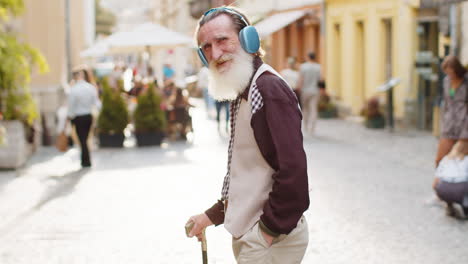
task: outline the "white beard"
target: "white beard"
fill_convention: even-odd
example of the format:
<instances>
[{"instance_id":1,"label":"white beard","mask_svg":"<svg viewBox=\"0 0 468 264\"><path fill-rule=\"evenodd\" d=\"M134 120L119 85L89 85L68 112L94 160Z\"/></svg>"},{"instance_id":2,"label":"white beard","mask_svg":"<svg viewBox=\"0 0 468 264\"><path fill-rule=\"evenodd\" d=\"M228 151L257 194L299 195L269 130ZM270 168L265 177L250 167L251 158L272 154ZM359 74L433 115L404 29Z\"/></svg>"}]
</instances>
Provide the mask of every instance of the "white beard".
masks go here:
<instances>
[{"instance_id":1,"label":"white beard","mask_svg":"<svg viewBox=\"0 0 468 264\"><path fill-rule=\"evenodd\" d=\"M241 48L239 52L231 55L233 58L230 67L227 72L221 73L217 70L214 62L210 63L210 69L208 90L211 96L218 101L230 100L234 100L238 95L244 91L249 82L254 70L253 63L254 56L246 52Z\"/></svg>"}]
</instances>

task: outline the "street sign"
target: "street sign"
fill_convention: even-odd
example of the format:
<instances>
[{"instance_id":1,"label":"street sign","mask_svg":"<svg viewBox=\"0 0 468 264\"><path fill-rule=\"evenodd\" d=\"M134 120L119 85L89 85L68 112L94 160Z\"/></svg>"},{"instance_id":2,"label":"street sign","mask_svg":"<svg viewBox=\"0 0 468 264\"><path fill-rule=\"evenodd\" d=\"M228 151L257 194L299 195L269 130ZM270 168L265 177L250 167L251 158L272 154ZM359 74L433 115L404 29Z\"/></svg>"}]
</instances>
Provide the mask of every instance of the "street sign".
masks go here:
<instances>
[{"instance_id":1,"label":"street sign","mask_svg":"<svg viewBox=\"0 0 468 264\"><path fill-rule=\"evenodd\" d=\"M430 67L417 67L416 70L420 75L429 75L433 73L432 68Z\"/></svg>"},{"instance_id":2,"label":"street sign","mask_svg":"<svg viewBox=\"0 0 468 264\"><path fill-rule=\"evenodd\" d=\"M399 78L391 78L389 81L382 85L378 87L377 86L377 91L382 92L384 92L394 87L400 83L401 81L401 79Z\"/></svg>"},{"instance_id":3,"label":"street sign","mask_svg":"<svg viewBox=\"0 0 468 264\"><path fill-rule=\"evenodd\" d=\"M432 51L418 51L416 54L416 64L430 64L436 62L437 62L437 59L434 55Z\"/></svg>"}]
</instances>

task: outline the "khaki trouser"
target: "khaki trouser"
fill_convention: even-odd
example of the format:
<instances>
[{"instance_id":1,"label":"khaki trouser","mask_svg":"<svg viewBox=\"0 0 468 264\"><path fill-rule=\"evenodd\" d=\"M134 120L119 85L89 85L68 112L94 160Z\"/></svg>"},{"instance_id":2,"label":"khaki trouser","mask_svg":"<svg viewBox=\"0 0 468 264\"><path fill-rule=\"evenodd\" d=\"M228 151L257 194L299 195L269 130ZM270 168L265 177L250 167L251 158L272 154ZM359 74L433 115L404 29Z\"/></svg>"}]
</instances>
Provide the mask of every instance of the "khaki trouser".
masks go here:
<instances>
[{"instance_id":1,"label":"khaki trouser","mask_svg":"<svg viewBox=\"0 0 468 264\"><path fill-rule=\"evenodd\" d=\"M304 126L306 132L312 133L314 132L318 116L318 107L319 95L315 94L303 93L301 96L302 102Z\"/></svg>"},{"instance_id":2,"label":"khaki trouser","mask_svg":"<svg viewBox=\"0 0 468 264\"><path fill-rule=\"evenodd\" d=\"M237 263L244 264L292 264L301 263L308 244L308 231L307 222L304 216L298 222L298 226L287 235L281 235L273 240L272 246L268 247L267 243L263 237L258 223L253 226L248 232L238 239L233 238L233 250Z\"/></svg>"}]
</instances>

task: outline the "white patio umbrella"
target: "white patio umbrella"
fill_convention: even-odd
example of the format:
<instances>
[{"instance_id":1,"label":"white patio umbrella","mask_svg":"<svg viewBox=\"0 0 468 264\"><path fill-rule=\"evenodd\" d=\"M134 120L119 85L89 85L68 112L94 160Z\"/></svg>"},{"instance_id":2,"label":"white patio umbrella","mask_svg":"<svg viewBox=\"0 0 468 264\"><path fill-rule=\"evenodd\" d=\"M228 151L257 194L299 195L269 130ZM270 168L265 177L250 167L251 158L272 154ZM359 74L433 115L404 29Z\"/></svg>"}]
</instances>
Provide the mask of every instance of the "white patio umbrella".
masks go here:
<instances>
[{"instance_id":1,"label":"white patio umbrella","mask_svg":"<svg viewBox=\"0 0 468 264\"><path fill-rule=\"evenodd\" d=\"M136 27L134 30L125 32L117 32L108 37L108 44L111 52L126 51L141 51L150 48L167 48L179 46L187 46L194 45L194 41L189 37L183 34L171 30L155 23L145 23Z\"/></svg>"},{"instance_id":2,"label":"white patio umbrella","mask_svg":"<svg viewBox=\"0 0 468 264\"><path fill-rule=\"evenodd\" d=\"M80 57L97 57L113 53L126 53L131 52L146 51L150 48L170 48L180 46L194 46L193 40L187 36L154 23L145 23L138 26L131 31L123 31L117 32L104 39L97 42L89 48L80 53Z\"/></svg>"},{"instance_id":3,"label":"white patio umbrella","mask_svg":"<svg viewBox=\"0 0 468 264\"><path fill-rule=\"evenodd\" d=\"M98 57L103 56L107 54L109 50L109 47L107 39L102 39L87 49L81 52L80 55L80 56L84 58L86 57L90 58L94 57Z\"/></svg>"}]
</instances>

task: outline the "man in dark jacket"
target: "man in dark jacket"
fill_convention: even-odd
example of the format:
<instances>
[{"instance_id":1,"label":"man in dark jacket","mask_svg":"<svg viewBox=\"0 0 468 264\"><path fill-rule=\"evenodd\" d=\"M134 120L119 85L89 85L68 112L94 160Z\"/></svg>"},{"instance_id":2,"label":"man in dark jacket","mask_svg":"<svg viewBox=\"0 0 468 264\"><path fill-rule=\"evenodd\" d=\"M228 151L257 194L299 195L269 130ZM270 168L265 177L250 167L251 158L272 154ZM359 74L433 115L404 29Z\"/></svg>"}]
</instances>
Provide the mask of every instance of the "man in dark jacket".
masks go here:
<instances>
[{"instance_id":1,"label":"man in dark jacket","mask_svg":"<svg viewBox=\"0 0 468 264\"><path fill-rule=\"evenodd\" d=\"M303 215L309 204L307 168L306 156L303 147L301 128L302 117L296 96L292 90L275 70L261 61L258 36L244 15L233 8L222 7L209 10L200 20L197 35L200 56L203 62L209 66L211 78L209 89L215 100L231 100L231 137L229 145L227 174L225 176L220 200L208 210L189 219L195 225L189 235L200 237L203 229L208 226L224 224L233 237L233 252L238 263L300 263L305 253L308 242L308 232L307 223Z\"/></svg>"}]
</instances>

